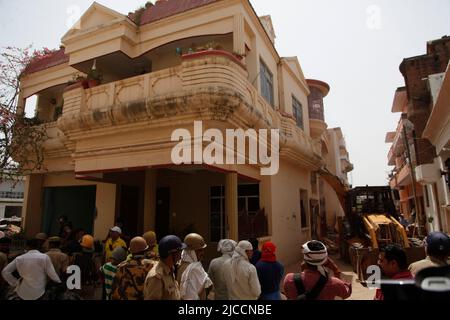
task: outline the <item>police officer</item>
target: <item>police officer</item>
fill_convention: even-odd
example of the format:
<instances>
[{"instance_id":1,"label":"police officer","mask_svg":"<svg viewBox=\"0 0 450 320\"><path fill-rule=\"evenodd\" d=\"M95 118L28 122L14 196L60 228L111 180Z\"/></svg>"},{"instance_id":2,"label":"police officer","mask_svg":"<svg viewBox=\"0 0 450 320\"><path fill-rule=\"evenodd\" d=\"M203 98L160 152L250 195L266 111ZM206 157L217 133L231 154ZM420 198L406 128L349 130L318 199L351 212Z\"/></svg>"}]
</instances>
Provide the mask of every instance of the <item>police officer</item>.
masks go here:
<instances>
[{"instance_id":1,"label":"police officer","mask_svg":"<svg viewBox=\"0 0 450 320\"><path fill-rule=\"evenodd\" d=\"M179 284L181 283L182 276L187 267L192 263L196 262L201 261L204 255L204 251L207 246L202 236L196 233L192 233L185 236L184 242L187 246L182 253L181 260L177 266L176 278Z\"/></svg>"},{"instance_id":2,"label":"police officer","mask_svg":"<svg viewBox=\"0 0 450 320\"><path fill-rule=\"evenodd\" d=\"M180 289L174 275L175 264L180 260L182 250L186 248L186 246L177 236L169 235L160 240L159 248L160 261L151 269L146 278L144 289L144 296L145 300L180 300Z\"/></svg>"}]
</instances>

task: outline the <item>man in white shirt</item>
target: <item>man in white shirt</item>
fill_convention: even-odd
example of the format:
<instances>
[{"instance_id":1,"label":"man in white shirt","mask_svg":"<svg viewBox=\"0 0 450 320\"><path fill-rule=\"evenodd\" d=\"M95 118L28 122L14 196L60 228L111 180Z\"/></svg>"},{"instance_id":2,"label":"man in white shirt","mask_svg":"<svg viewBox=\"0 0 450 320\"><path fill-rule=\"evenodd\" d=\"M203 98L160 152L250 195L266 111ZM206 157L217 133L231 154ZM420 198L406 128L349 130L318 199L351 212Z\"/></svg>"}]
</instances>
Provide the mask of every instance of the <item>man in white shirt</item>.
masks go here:
<instances>
[{"instance_id":1,"label":"man in white shirt","mask_svg":"<svg viewBox=\"0 0 450 320\"><path fill-rule=\"evenodd\" d=\"M32 239L27 242L28 252L20 256L15 259L3 269L2 274L3 278L8 282L10 286L15 287L15 292L21 300L38 300L44 295L47 283L47 275L53 282L61 283L60 279L56 272L50 259L47 255L43 254L38 251L39 243L38 239ZM13 276L13 274L16 270L20 276L20 280Z\"/></svg>"},{"instance_id":2,"label":"man in white shirt","mask_svg":"<svg viewBox=\"0 0 450 320\"><path fill-rule=\"evenodd\" d=\"M261 293L261 288L258 277L256 268L249 261L253 253L253 247L251 243L247 241L241 241L237 246L231 259L225 262L223 271L226 284L228 290L229 300L257 300Z\"/></svg>"}]
</instances>

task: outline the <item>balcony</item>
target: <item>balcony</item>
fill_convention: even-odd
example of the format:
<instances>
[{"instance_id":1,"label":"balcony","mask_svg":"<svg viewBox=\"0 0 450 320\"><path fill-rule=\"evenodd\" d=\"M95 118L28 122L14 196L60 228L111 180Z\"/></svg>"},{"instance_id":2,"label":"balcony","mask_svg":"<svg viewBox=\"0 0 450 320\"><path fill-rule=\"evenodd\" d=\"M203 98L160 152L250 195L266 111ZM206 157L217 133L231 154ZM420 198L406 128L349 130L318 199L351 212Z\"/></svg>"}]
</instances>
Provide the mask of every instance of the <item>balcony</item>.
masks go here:
<instances>
[{"instance_id":1,"label":"balcony","mask_svg":"<svg viewBox=\"0 0 450 320\"><path fill-rule=\"evenodd\" d=\"M396 188L408 185L412 183L412 179L410 167L408 164L404 164L400 169L394 176L390 182L391 188Z\"/></svg>"},{"instance_id":2,"label":"balcony","mask_svg":"<svg viewBox=\"0 0 450 320\"><path fill-rule=\"evenodd\" d=\"M395 158L397 157L405 151L404 148L403 125L403 121L406 117L406 115L402 115L401 119L399 120L397 128L395 132L395 136L392 132L388 134L389 138L390 139L385 141L391 141L392 143L391 147L388 154L388 165L393 166L391 165L395 165Z\"/></svg>"},{"instance_id":3,"label":"balcony","mask_svg":"<svg viewBox=\"0 0 450 320\"><path fill-rule=\"evenodd\" d=\"M195 120L203 120L208 126L224 130L228 128L280 129L281 154L295 162L301 161L304 165L318 166L320 161L320 148L297 127L293 119L274 110L257 91L249 81L246 68L236 56L224 50L207 50L199 52L183 55L179 65L87 89L77 88L64 92L64 103L62 115L57 122L50 125L50 138L44 147L55 155L62 153L73 158L76 172L81 172L113 169L119 167L142 167L170 162L170 151L174 144L170 141L171 133L175 128L190 128Z\"/></svg>"}]
</instances>

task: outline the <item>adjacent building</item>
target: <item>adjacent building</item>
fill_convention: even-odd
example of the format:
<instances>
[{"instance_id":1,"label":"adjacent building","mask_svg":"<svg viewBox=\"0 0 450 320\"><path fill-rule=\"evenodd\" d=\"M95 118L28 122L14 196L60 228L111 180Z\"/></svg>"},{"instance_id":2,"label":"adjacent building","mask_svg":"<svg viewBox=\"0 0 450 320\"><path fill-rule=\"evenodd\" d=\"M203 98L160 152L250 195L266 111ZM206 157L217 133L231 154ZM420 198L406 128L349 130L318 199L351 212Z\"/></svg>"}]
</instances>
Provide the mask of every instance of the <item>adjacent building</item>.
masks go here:
<instances>
[{"instance_id":1,"label":"adjacent building","mask_svg":"<svg viewBox=\"0 0 450 320\"><path fill-rule=\"evenodd\" d=\"M30 64L21 81L20 102L22 109L29 97L37 95L37 116L45 123L49 139L44 144L46 170L26 177L24 209L25 229L29 236L41 231L56 232L58 215L67 215L75 227L81 227L103 240L119 216L124 220L125 230L132 235L155 229L159 237L172 232L182 236L190 232L198 232L206 237L209 257L214 256L219 239L226 237L238 240L253 237L272 240L279 246L279 259L286 264L297 262L301 254L300 243L311 239L311 202L319 200L316 173L325 165L320 138L326 130L323 117L323 92L306 80L296 57L280 57L274 46L275 33L269 16L258 17L248 0L160 0L126 16L95 3L85 12L76 26L63 36L61 49L48 57ZM255 164L245 155L237 154L246 164L203 163L193 160L177 166L173 162L172 153L178 142L172 139L173 133L182 128L196 140L195 121L202 121L203 132L212 129L226 135L226 129L278 129L280 136L279 169L277 175L261 175L262 164ZM337 174L348 170L348 165L340 154L333 161ZM249 138L243 143L249 150L251 142ZM206 147L207 143L200 141L200 146ZM90 81L82 79L87 74Z\"/></svg>"},{"instance_id":2,"label":"adjacent building","mask_svg":"<svg viewBox=\"0 0 450 320\"><path fill-rule=\"evenodd\" d=\"M405 59L399 67L405 79L405 87L398 88L395 94L392 112L401 113L400 119L396 131L388 133L385 141L392 144L388 157L388 164L394 166L390 183L392 188L399 190L400 198L400 210L407 218L411 218L411 213L416 212L419 225L423 228L422 233L440 230L449 233L449 209L448 164L449 154L448 150L450 134L449 123L450 116L449 87L447 72L450 55L450 36L427 42L427 53L423 55Z\"/></svg>"},{"instance_id":3,"label":"adjacent building","mask_svg":"<svg viewBox=\"0 0 450 320\"><path fill-rule=\"evenodd\" d=\"M23 179L19 179L15 181L7 179L2 179L2 182L0 184L0 220L6 218L6 219L21 218L22 213L22 209L24 197L24 183Z\"/></svg>"}]
</instances>

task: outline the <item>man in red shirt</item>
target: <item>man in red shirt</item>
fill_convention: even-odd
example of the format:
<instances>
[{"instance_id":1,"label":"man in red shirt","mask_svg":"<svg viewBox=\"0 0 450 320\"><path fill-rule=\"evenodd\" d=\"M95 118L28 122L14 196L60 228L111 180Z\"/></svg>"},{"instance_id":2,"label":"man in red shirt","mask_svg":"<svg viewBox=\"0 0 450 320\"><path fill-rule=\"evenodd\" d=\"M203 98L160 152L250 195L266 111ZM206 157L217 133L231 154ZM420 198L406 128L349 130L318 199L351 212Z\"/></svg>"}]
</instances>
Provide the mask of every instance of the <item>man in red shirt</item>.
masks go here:
<instances>
[{"instance_id":1,"label":"man in red shirt","mask_svg":"<svg viewBox=\"0 0 450 320\"><path fill-rule=\"evenodd\" d=\"M393 244L387 246L380 252L378 262L382 272L385 276L392 280L407 279L414 279L411 273L408 269L407 258L406 253L403 248L397 245ZM384 296L381 289L377 289L376 294L374 300L384 300Z\"/></svg>"},{"instance_id":2,"label":"man in red shirt","mask_svg":"<svg viewBox=\"0 0 450 320\"><path fill-rule=\"evenodd\" d=\"M303 245L304 263L301 267L305 270L300 274L289 274L285 277L284 284L284 293L289 300L333 300L337 297L344 299L350 298L352 291L351 283L344 282L338 278L329 276L326 269L333 269L335 276L339 276L340 272L328 256L327 250L324 244L318 241L311 241Z\"/></svg>"}]
</instances>

